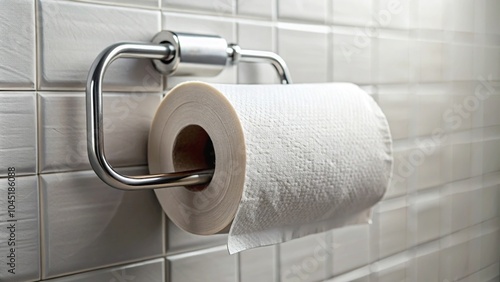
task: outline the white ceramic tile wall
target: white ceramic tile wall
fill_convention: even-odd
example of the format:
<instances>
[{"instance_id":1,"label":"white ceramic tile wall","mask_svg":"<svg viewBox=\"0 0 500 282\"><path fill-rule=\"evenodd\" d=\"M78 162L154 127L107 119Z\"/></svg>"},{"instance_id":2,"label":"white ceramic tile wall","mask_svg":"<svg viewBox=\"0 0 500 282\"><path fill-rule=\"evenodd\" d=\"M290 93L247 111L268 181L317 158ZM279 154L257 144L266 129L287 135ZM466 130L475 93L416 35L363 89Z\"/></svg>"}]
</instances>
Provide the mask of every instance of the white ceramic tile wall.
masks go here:
<instances>
[{"instance_id":1,"label":"white ceramic tile wall","mask_svg":"<svg viewBox=\"0 0 500 282\"><path fill-rule=\"evenodd\" d=\"M167 257L167 277L168 281L220 281L222 282L237 281L237 256L233 255L229 255L226 248L223 246L205 250L180 254Z\"/></svg>"},{"instance_id":2,"label":"white ceramic tile wall","mask_svg":"<svg viewBox=\"0 0 500 282\"><path fill-rule=\"evenodd\" d=\"M42 174L40 180L42 231L42 264L44 277L52 277L115 264L146 259L157 256L161 256L164 252L164 230L162 213L153 191L146 191L127 193L114 189L110 189L91 171ZM135 173L128 168L124 173ZM145 169L139 171L144 173Z\"/></svg>"},{"instance_id":3,"label":"white ceramic tile wall","mask_svg":"<svg viewBox=\"0 0 500 282\"><path fill-rule=\"evenodd\" d=\"M0 4L2 8L0 11L0 19L2 23L0 26L0 33L2 36L0 43L0 51L2 55L0 59L0 89L17 88L34 89L35 85L35 47L36 43L35 28L35 2L31 0L14 1L2 0Z\"/></svg>"},{"instance_id":4,"label":"white ceramic tile wall","mask_svg":"<svg viewBox=\"0 0 500 282\"><path fill-rule=\"evenodd\" d=\"M40 239L39 205L38 182L36 176L16 176L8 182L7 179L1 179L0 188L0 193L5 196L0 199L0 233L1 239L0 252L2 255L0 258L0 281L29 281L40 279ZM6 198L11 187L16 187L14 197L10 199ZM15 182L14 186L10 186L10 182ZM14 208L8 207L14 204ZM11 280L12 276L17 279Z\"/></svg>"},{"instance_id":5,"label":"white ceramic tile wall","mask_svg":"<svg viewBox=\"0 0 500 282\"><path fill-rule=\"evenodd\" d=\"M123 281L163 281L165 274L165 262L164 258L155 259L138 263L92 271L77 274L48 280L46 281L61 282L75 282L98 281L108 282L109 281L114 281L118 282Z\"/></svg>"},{"instance_id":6,"label":"white ceramic tile wall","mask_svg":"<svg viewBox=\"0 0 500 282\"><path fill-rule=\"evenodd\" d=\"M36 281L44 278L59 281L320 281L498 281L500 273L500 116L497 109L500 104L500 0L460 0L432 1L382 0L378 1L318 0L311 1L259 0L140 0L24 0L14 1L0 0L0 195L0 281ZM122 192L106 187L90 169L86 157L83 89L89 67L98 53L112 43L123 41L148 41L161 29L220 35L247 48L275 51L285 58L295 83L349 81L357 83L372 94L388 117L394 139L395 159L394 179L386 196L373 212L373 224L344 228L275 246L258 249L231 256L225 250L226 235L200 236L188 234L174 226L163 214L152 192ZM133 174L145 169L146 157L147 127L161 96L161 89L170 88L186 78L169 78L165 86L148 61L119 60L111 67L106 78L105 89L114 93L105 94L106 149L113 165ZM6 193L8 188L7 169L16 166L18 189L16 275L7 275L4 255L8 241ZM243 64L228 68L218 77L193 79L226 83L272 83L277 81L271 66Z\"/></svg>"},{"instance_id":7,"label":"white ceramic tile wall","mask_svg":"<svg viewBox=\"0 0 500 282\"><path fill-rule=\"evenodd\" d=\"M243 16L256 17L260 18L271 19L273 15L274 7L274 1L264 0L237 0L237 11L238 15Z\"/></svg>"},{"instance_id":8,"label":"white ceramic tile wall","mask_svg":"<svg viewBox=\"0 0 500 282\"><path fill-rule=\"evenodd\" d=\"M0 127L2 131L0 137L0 157L1 163L5 165L0 168L0 177L5 177L8 173L8 167L15 167L17 175L36 174L37 158L37 146L36 135L37 137L36 100L36 94L25 92L0 92L0 119L2 123Z\"/></svg>"},{"instance_id":9,"label":"white ceramic tile wall","mask_svg":"<svg viewBox=\"0 0 500 282\"><path fill-rule=\"evenodd\" d=\"M96 56L106 47L114 43L125 41L149 41L160 29L160 12L158 11L89 4L74 2L44 0L39 2L38 34L40 39L38 43L39 53L38 75L41 89L83 89L89 69ZM130 91L136 91L159 90L159 77L153 70L150 63L144 60L121 60L113 64L108 72L105 81L109 82L109 88ZM151 76L151 72L156 79L145 80L145 76Z\"/></svg>"},{"instance_id":10,"label":"white ceramic tile wall","mask_svg":"<svg viewBox=\"0 0 500 282\"><path fill-rule=\"evenodd\" d=\"M278 15L280 19L287 21L303 21L324 23L326 20L329 12L328 5L328 1L326 0L309 1L305 0L288 1L286 0L278 0Z\"/></svg>"},{"instance_id":11,"label":"white ceramic tile wall","mask_svg":"<svg viewBox=\"0 0 500 282\"><path fill-rule=\"evenodd\" d=\"M72 92L45 92L39 94L39 144L40 152L39 156L40 172L56 172L90 169L86 148L86 127L85 104L85 94ZM105 147L106 155L112 165L121 166L143 165L147 164L147 137L149 133L148 127L154 114L153 110L161 99L161 94L135 93L119 94L113 93L104 96L103 101L104 109Z\"/></svg>"}]
</instances>

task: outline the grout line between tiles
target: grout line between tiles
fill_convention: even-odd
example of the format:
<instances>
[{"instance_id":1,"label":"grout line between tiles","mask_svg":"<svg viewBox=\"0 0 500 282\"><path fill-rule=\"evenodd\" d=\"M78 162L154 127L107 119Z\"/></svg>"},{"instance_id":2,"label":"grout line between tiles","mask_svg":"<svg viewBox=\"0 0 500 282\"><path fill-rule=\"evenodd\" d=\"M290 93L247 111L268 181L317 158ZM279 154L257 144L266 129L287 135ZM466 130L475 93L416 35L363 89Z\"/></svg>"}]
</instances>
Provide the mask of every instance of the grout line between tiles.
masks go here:
<instances>
[{"instance_id":1,"label":"grout line between tiles","mask_svg":"<svg viewBox=\"0 0 500 282\"><path fill-rule=\"evenodd\" d=\"M236 280L237 282L241 282L242 281L241 270L241 253L237 253L236 256L236 262L235 267L236 267L235 271L236 275Z\"/></svg>"},{"instance_id":2,"label":"grout line between tiles","mask_svg":"<svg viewBox=\"0 0 500 282\"><path fill-rule=\"evenodd\" d=\"M172 260L178 259L182 259L192 257L197 255L220 251L227 251L227 245L221 245L219 246L211 247L198 250L190 251L182 253L178 253L168 256L169 259L174 259Z\"/></svg>"},{"instance_id":3,"label":"grout line between tiles","mask_svg":"<svg viewBox=\"0 0 500 282\"><path fill-rule=\"evenodd\" d=\"M40 16L40 0L36 0L34 3L34 21L35 43L35 115L36 139L35 137L36 151L35 164L36 170L38 201L38 215L39 223L38 230L39 234L38 238L39 242L39 278L44 279L46 275L45 271L46 267L46 262L44 258L45 248L45 237L44 233L45 229L45 221L43 215L44 198L42 191L41 178L39 174L40 166L40 115L39 117L40 111L39 96L38 91L40 84L40 40L41 42L40 33L40 29L41 29L39 20Z\"/></svg>"},{"instance_id":4,"label":"grout line between tiles","mask_svg":"<svg viewBox=\"0 0 500 282\"><path fill-rule=\"evenodd\" d=\"M89 0L57 0L59 1L63 1L71 3L71 2L75 3L80 3L84 5L86 4L89 5L94 5L111 7L122 8L126 8L142 10L159 10L161 6L155 6L157 7L145 5L137 5L126 3L121 3L109 1ZM158 0L160 3L161 5L161 0ZM51 0L49 1L53 1L55 0Z\"/></svg>"},{"instance_id":5,"label":"grout line between tiles","mask_svg":"<svg viewBox=\"0 0 500 282\"><path fill-rule=\"evenodd\" d=\"M274 278L276 282L282 281L281 280L281 255L280 244L277 244L273 246L274 250L274 258L275 256L274 263Z\"/></svg>"}]
</instances>

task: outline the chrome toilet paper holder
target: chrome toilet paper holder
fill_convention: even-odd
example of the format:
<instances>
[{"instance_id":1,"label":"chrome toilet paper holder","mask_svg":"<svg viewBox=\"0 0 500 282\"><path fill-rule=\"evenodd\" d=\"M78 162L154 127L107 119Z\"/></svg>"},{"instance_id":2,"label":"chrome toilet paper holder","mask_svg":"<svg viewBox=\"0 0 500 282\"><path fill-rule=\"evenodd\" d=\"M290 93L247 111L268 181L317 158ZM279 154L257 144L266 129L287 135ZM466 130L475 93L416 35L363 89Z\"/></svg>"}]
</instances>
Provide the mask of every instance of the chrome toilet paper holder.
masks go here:
<instances>
[{"instance_id":1,"label":"chrome toilet paper holder","mask_svg":"<svg viewBox=\"0 0 500 282\"><path fill-rule=\"evenodd\" d=\"M86 88L87 148L89 160L92 168L102 181L115 188L129 191L207 184L211 179L215 170L198 170L135 176L129 176L118 173L110 164L106 158L104 150L103 113L102 85L105 72L109 65L118 58L135 58L152 59L156 70L165 75L192 76L214 76L220 73L226 66L240 62L269 63L275 68L282 84L290 84L291 80L288 68L284 60L278 55L272 52L241 49L237 44L228 44L226 40L218 36L183 33L176 33L169 31L162 31L153 38L152 43L118 43L110 46L99 54L92 65L88 76Z\"/></svg>"}]
</instances>

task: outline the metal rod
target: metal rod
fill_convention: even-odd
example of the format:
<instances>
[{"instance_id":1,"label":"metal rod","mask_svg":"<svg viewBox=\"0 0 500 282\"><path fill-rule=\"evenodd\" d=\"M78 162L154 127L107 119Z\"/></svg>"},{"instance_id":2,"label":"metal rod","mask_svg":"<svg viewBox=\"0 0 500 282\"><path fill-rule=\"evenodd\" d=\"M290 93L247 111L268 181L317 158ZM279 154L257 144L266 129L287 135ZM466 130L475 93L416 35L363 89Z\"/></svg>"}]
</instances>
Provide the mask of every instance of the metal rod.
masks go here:
<instances>
[{"instance_id":1,"label":"metal rod","mask_svg":"<svg viewBox=\"0 0 500 282\"><path fill-rule=\"evenodd\" d=\"M115 60L119 58L142 58L168 60L172 55L172 51L168 44L163 45L153 44L129 43L122 43L113 45L104 50L95 60L90 70L87 85L86 94L87 112L87 147L90 163L95 172L104 182L113 187L123 190L136 190L151 189L202 184L209 182L213 174L213 170L203 170L136 176L131 176L123 175L115 171L106 159L104 149L103 114L102 84L105 72L109 65Z\"/></svg>"},{"instance_id":2,"label":"metal rod","mask_svg":"<svg viewBox=\"0 0 500 282\"><path fill-rule=\"evenodd\" d=\"M275 53L266 51L249 50L241 49L237 44L230 44L228 47L228 55L231 59L233 63L243 62L262 63L270 63L274 67L277 72L280 79L281 84L292 84L291 76L285 61L281 57Z\"/></svg>"}]
</instances>

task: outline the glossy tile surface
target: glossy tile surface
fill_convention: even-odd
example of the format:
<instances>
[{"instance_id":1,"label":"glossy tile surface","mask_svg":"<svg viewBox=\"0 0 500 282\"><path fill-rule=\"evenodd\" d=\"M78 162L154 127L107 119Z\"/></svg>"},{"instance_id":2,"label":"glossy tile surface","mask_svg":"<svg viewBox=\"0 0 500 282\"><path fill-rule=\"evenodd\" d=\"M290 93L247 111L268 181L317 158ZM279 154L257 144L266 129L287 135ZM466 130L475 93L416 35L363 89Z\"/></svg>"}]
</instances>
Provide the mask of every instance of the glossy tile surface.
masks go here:
<instances>
[{"instance_id":1,"label":"glossy tile surface","mask_svg":"<svg viewBox=\"0 0 500 282\"><path fill-rule=\"evenodd\" d=\"M227 234L222 234L207 236L203 236L192 234L182 230L169 220L168 219L167 228L167 254L174 254L198 250L219 246L227 244Z\"/></svg>"},{"instance_id":2,"label":"glossy tile surface","mask_svg":"<svg viewBox=\"0 0 500 282\"><path fill-rule=\"evenodd\" d=\"M326 31L310 32L299 30L294 30L282 28L278 28L278 52L287 63L294 83L305 83L326 82L329 80L328 73L327 50L328 44L328 37ZM305 42L309 42L308 48L304 49L302 45L293 43L297 41L297 38Z\"/></svg>"},{"instance_id":3,"label":"glossy tile surface","mask_svg":"<svg viewBox=\"0 0 500 282\"><path fill-rule=\"evenodd\" d=\"M0 19L3 24L0 27L0 33L2 36L0 43L0 89L34 89L35 85L35 56L36 48L35 9L35 5L34 1L26 0L14 1L2 0L0 3Z\"/></svg>"},{"instance_id":4,"label":"glossy tile surface","mask_svg":"<svg viewBox=\"0 0 500 282\"><path fill-rule=\"evenodd\" d=\"M237 0L237 11L239 15L245 16L262 18L271 19L272 16L275 9L273 1L263 0Z\"/></svg>"},{"instance_id":5,"label":"glossy tile surface","mask_svg":"<svg viewBox=\"0 0 500 282\"><path fill-rule=\"evenodd\" d=\"M362 41L359 41L357 37L352 35L352 30L339 29L333 32L333 48L332 52L333 66L333 80L337 82L351 82L361 84L368 84L372 82L371 72L372 52L372 38L368 37L364 37Z\"/></svg>"},{"instance_id":6,"label":"glossy tile surface","mask_svg":"<svg viewBox=\"0 0 500 282\"><path fill-rule=\"evenodd\" d=\"M40 224L38 214L38 180L36 176L14 176L14 179L0 178L0 252L2 255L0 258L0 281L32 281L40 279L41 272L40 271ZM13 181L14 185L10 185Z\"/></svg>"},{"instance_id":7,"label":"glossy tile surface","mask_svg":"<svg viewBox=\"0 0 500 282\"><path fill-rule=\"evenodd\" d=\"M0 177L5 177L8 173L8 167L15 167L17 175L35 174L37 162L37 146L36 135L37 137L36 97L36 93L20 92L0 92L0 128L1 132L0 137Z\"/></svg>"},{"instance_id":8,"label":"glossy tile surface","mask_svg":"<svg viewBox=\"0 0 500 282\"><path fill-rule=\"evenodd\" d=\"M68 171L90 169L87 153L86 132L86 110L84 94L68 93L59 93L40 93L39 98L39 109L40 131L39 135L40 157L40 172ZM147 140L149 132L149 127L161 98L160 94L134 93L126 94L106 94L103 99L103 107L106 156L112 165L121 166L142 165L147 163Z\"/></svg>"},{"instance_id":9,"label":"glossy tile surface","mask_svg":"<svg viewBox=\"0 0 500 282\"><path fill-rule=\"evenodd\" d=\"M190 281L194 282L203 281L213 281L232 282L237 281L236 267L237 267L236 261L237 256L232 256L228 254L227 250L224 246L223 248L209 249L205 251L193 253L188 253L180 255L167 257L167 273L167 282L177 282Z\"/></svg>"},{"instance_id":10,"label":"glossy tile surface","mask_svg":"<svg viewBox=\"0 0 500 282\"><path fill-rule=\"evenodd\" d=\"M109 281L143 281L160 282L165 281L165 260L162 258L119 267L110 268L73 275L61 278L57 278L49 281L60 282L75 282L98 281L108 282Z\"/></svg>"},{"instance_id":11,"label":"glossy tile surface","mask_svg":"<svg viewBox=\"0 0 500 282\"><path fill-rule=\"evenodd\" d=\"M277 246L268 246L264 247L250 250L243 252L239 255L240 266L240 281L244 282L259 281L265 282L266 281L273 281L277 275L276 271L277 261Z\"/></svg>"},{"instance_id":12,"label":"glossy tile surface","mask_svg":"<svg viewBox=\"0 0 500 282\"><path fill-rule=\"evenodd\" d=\"M328 1L324 0L312 1L300 0L294 1L278 0L278 14L281 19L288 19L302 21L306 21L324 23L328 15Z\"/></svg>"},{"instance_id":13,"label":"glossy tile surface","mask_svg":"<svg viewBox=\"0 0 500 282\"><path fill-rule=\"evenodd\" d=\"M363 27L370 21L374 3L361 0L336 0L332 2L332 20L335 25L341 25L358 26Z\"/></svg>"},{"instance_id":14,"label":"glossy tile surface","mask_svg":"<svg viewBox=\"0 0 500 282\"><path fill-rule=\"evenodd\" d=\"M298 280L303 281L317 281L325 279L328 277L327 269L330 267L328 265L331 260L332 251L331 250L331 237L329 237L324 233L305 237L295 240L280 244L280 263L281 279L288 281Z\"/></svg>"},{"instance_id":15,"label":"glossy tile surface","mask_svg":"<svg viewBox=\"0 0 500 282\"><path fill-rule=\"evenodd\" d=\"M40 177L40 187L42 196L43 246L43 264L45 278L97 268L103 265L121 264L131 261L138 261L163 254L163 230L162 211L152 191L136 192L124 192L111 188L98 179L93 171L78 172L45 174ZM129 169L123 173L135 173Z\"/></svg>"},{"instance_id":16,"label":"glossy tile surface","mask_svg":"<svg viewBox=\"0 0 500 282\"><path fill-rule=\"evenodd\" d=\"M378 258L384 258L393 255L406 249L408 243L407 234L407 207L404 199L396 199L381 204L376 212L377 214L374 220L374 225L377 225L378 229L378 238L376 239L378 242Z\"/></svg>"},{"instance_id":17,"label":"glossy tile surface","mask_svg":"<svg viewBox=\"0 0 500 282\"><path fill-rule=\"evenodd\" d=\"M333 262L333 274L337 275L348 272L366 265L370 263L370 255L371 251L370 244L370 225L360 225L358 226L351 226L344 228L333 230L333 244L332 248Z\"/></svg>"},{"instance_id":18,"label":"glossy tile surface","mask_svg":"<svg viewBox=\"0 0 500 282\"><path fill-rule=\"evenodd\" d=\"M40 87L44 89L83 89L91 65L99 53L105 48L115 43L125 41L136 41L150 42L154 35L160 31L160 11L155 11L116 7L77 2L42 0L39 7L40 65L39 64ZM134 60L130 59L116 61L108 70L105 81L106 89L140 92L158 90L160 89L159 78L158 74L147 60Z\"/></svg>"}]
</instances>

